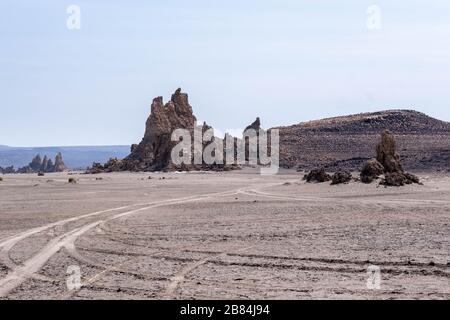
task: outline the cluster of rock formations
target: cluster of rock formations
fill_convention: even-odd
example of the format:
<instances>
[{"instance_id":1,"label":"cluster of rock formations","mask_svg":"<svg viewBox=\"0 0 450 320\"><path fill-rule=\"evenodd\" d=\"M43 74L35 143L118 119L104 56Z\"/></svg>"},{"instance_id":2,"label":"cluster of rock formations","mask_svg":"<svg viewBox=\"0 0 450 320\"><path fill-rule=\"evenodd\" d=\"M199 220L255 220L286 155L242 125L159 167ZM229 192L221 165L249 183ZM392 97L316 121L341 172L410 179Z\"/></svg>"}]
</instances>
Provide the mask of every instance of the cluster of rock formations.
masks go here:
<instances>
[{"instance_id":1,"label":"cluster of rock formations","mask_svg":"<svg viewBox=\"0 0 450 320\"><path fill-rule=\"evenodd\" d=\"M380 184L388 186L402 186L406 184L420 183L419 178L412 174L405 172L402 165L400 157L396 150L396 145L394 137L387 129L381 133L381 140L376 149L376 159L370 159L364 163L360 173L360 181L364 183L370 183L381 178ZM337 171L333 176L329 175L324 168L320 168L311 171L305 175L303 179L307 182L326 182L331 180L333 185L350 182L353 178L350 171L342 170Z\"/></svg>"},{"instance_id":2,"label":"cluster of rock formations","mask_svg":"<svg viewBox=\"0 0 450 320\"><path fill-rule=\"evenodd\" d=\"M189 131L192 137L194 137L194 129L201 130L202 134L213 128L205 123L197 127L197 120L189 103L187 94L181 92L181 89L177 89L171 97L170 101L164 104L162 97L158 97L153 100L151 107L151 112L146 122L145 133L143 138L139 144L133 144L129 155L123 159L112 158L106 164L94 163L91 167L87 169L87 173L94 173L120 171L168 171L213 170L218 171L235 169L239 168L234 160L234 163L212 164L207 164L203 161L199 164L192 161L188 164L184 163L177 165L172 162L171 153L174 146L179 142L171 140L172 134L176 129L185 129ZM238 143L242 143L242 139L234 138L230 140L234 142L232 150L233 154L233 159L236 160L237 150ZM210 141L201 141L202 152L211 143L221 138L212 136ZM258 119L248 127L248 129L260 130L260 120ZM226 142L229 135L227 134L222 141L224 158L226 158L227 148ZM192 145L191 156L194 159L196 150L194 150L195 141ZM248 148L244 158L248 159ZM245 135L246 129L243 136L246 139ZM258 151L257 155L259 159Z\"/></svg>"},{"instance_id":3,"label":"cluster of rock formations","mask_svg":"<svg viewBox=\"0 0 450 320\"><path fill-rule=\"evenodd\" d=\"M331 185L343 184L348 183L353 179L351 172L347 171L338 171L331 175L326 172L324 168L315 169L304 175L303 180L309 183L315 182L316 183L321 183L331 181Z\"/></svg>"},{"instance_id":4,"label":"cluster of rock formations","mask_svg":"<svg viewBox=\"0 0 450 320\"><path fill-rule=\"evenodd\" d=\"M396 150L396 145L394 137L387 129L381 134L381 141L377 146L376 151L377 155L376 159L372 159L365 163L361 172L361 182L369 183L378 178L384 173L384 178L381 182L381 184L392 186L402 186L406 184L419 183L419 178L412 174L405 172L401 163L400 157Z\"/></svg>"},{"instance_id":5,"label":"cluster of rock formations","mask_svg":"<svg viewBox=\"0 0 450 320\"><path fill-rule=\"evenodd\" d=\"M43 160L40 155L36 155L28 165L20 168L16 171L13 166L5 168L0 168L0 172L4 174L21 173L42 173L59 172L63 172L69 170L64 163L62 158L62 154L58 153L55 158L54 162L49 158L45 155Z\"/></svg>"},{"instance_id":6,"label":"cluster of rock formations","mask_svg":"<svg viewBox=\"0 0 450 320\"><path fill-rule=\"evenodd\" d=\"M0 168L0 173L3 174L11 174L16 172L14 168L14 166L10 166L5 168L1 167Z\"/></svg>"},{"instance_id":7,"label":"cluster of rock formations","mask_svg":"<svg viewBox=\"0 0 450 320\"><path fill-rule=\"evenodd\" d=\"M351 171L362 167L359 181L369 183L382 177L381 183L387 185L401 185L419 182L417 177L404 171L400 159L413 169L421 169L423 162L429 168L435 166L450 166L450 158L446 159L443 150L450 150L450 124L429 117L419 112L406 110L391 110L387 111L317 120L288 127L280 127L267 130L267 134L274 129L278 129L280 134L280 167L290 168L297 167L299 171L313 167L321 169L311 171L303 178L309 182L324 182L329 181L333 184L340 184L352 181ZM172 163L172 150L180 141L172 141L172 133L177 129L185 129L195 138L194 131L199 130L204 133L212 128L205 123L198 125L186 93L182 93L181 89L177 89L168 103L164 103L162 97L158 97L153 100L150 114L146 122L145 133L140 143L131 145L130 154L123 159L112 158L104 164L96 163L87 169L87 173L94 173L118 171L168 171L213 170L217 171L234 169L239 167L236 162L220 164L208 164L203 161L178 164ZM261 131L261 119L257 119L244 130L242 140L225 134L225 140L213 136L210 141L200 141L202 152L213 142L221 141L225 160L227 150L226 141L233 141L235 145L232 149L233 159L237 159L237 148L244 146L244 162L248 165L260 165L260 155L259 144L250 144L248 140L255 138L258 143ZM401 141L403 159L398 154L393 136L389 131L396 133ZM420 138L424 142L414 148L408 148ZM198 151L194 147L194 140L190 156L194 159ZM383 133L381 141L377 146L378 134L386 129L390 130ZM251 161L250 152L257 155L256 161ZM268 134L268 152L270 155L270 134ZM375 147L377 159L371 159ZM335 171L332 176L325 171Z\"/></svg>"}]
</instances>

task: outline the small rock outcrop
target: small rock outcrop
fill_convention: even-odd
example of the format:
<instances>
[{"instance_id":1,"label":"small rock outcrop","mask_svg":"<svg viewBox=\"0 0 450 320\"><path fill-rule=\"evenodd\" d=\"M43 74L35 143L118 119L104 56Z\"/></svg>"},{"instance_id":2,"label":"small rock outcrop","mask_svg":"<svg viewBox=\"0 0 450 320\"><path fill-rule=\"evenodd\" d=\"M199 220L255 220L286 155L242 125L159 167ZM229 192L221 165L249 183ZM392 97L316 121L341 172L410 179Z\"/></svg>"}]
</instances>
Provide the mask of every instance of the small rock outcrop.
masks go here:
<instances>
[{"instance_id":1,"label":"small rock outcrop","mask_svg":"<svg viewBox=\"0 0 450 320\"><path fill-rule=\"evenodd\" d=\"M302 180L306 180L306 182L311 183L313 182L320 183L326 182L331 180L333 178L328 174L326 173L324 168L319 168L321 169L316 169L311 171L304 176Z\"/></svg>"},{"instance_id":2,"label":"small rock outcrop","mask_svg":"<svg viewBox=\"0 0 450 320\"><path fill-rule=\"evenodd\" d=\"M420 184L420 179L416 176L412 174L403 172L394 172L390 173L386 173L384 178L381 182L382 185L391 186L402 186L415 183L416 184Z\"/></svg>"},{"instance_id":3,"label":"small rock outcrop","mask_svg":"<svg viewBox=\"0 0 450 320\"><path fill-rule=\"evenodd\" d=\"M386 173L384 178L381 183L381 184L389 186L402 186L406 184L408 184L408 180L405 176L405 175L399 172L392 172L390 173Z\"/></svg>"},{"instance_id":4,"label":"small rock outcrop","mask_svg":"<svg viewBox=\"0 0 450 320\"><path fill-rule=\"evenodd\" d=\"M376 149L377 159L370 160L366 162L361 172L361 182L369 183L376 179L382 174L384 174L384 178L379 183L388 186L402 186L406 184L420 183L419 178L412 174L405 172L401 163L400 157L396 150L396 145L394 136L386 129L381 135L381 140Z\"/></svg>"},{"instance_id":5,"label":"small rock outcrop","mask_svg":"<svg viewBox=\"0 0 450 320\"><path fill-rule=\"evenodd\" d=\"M88 170L88 172L92 174L96 174L104 172L108 172L121 171L123 164L122 160L121 160L117 158L110 158L106 163L102 165L101 163L93 163L93 164Z\"/></svg>"},{"instance_id":6,"label":"small rock outcrop","mask_svg":"<svg viewBox=\"0 0 450 320\"><path fill-rule=\"evenodd\" d=\"M370 183L379 178L384 172L384 168L382 164L378 161L375 159L371 159L366 162L363 167L360 174L360 178L363 183Z\"/></svg>"},{"instance_id":7,"label":"small rock outcrop","mask_svg":"<svg viewBox=\"0 0 450 320\"><path fill-rule=\"evenodd\" d=\"M332 180L331 185L344 184L348 183L352 180L352 176L351 172L347 171L339 171L335 173L334 173L332 177Z\"/></svg>"}]
</instances>

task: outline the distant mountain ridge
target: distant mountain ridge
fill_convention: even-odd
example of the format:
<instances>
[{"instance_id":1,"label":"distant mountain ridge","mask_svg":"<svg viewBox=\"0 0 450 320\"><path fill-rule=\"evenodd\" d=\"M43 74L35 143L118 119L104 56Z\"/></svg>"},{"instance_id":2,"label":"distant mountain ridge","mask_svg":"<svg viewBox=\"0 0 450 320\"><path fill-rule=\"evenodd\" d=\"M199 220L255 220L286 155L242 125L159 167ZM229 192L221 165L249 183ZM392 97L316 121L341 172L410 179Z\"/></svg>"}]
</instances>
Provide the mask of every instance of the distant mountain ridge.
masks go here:
<instances>
[{"instance_id":1,"label":"distant mountain ridge","mask_svg":"<svg viewBox=\"0 0 450 320\"><path fill-rule=\"evenodd\" d=\"M423 113L412 110L388 110L376 112L357 114L304 122L290 126L277 127L280 131L280 163L281 167L307 169L322 166L333 171L339 168L355 170L359 168L364 161L374 156L376 144L382 131L386 129L390 130L396 137L402 159L408 169L426 170L431 169L450 169L450 123L430 117Z\"/></svg>"},{"instance_id":2,"label":"distant mountain ridge","mask_svg":"<svg viewBox=\"0 0 450 320\"><path fill-rule=\"evenodd\" d=\"M72 170L79 169L85 169L94 162L104 162L113 157L123 158L129 154L130 150L130 146L116 145L118 146L73 146L51 147L16 147L0 146L0 167L7 167L13 165L16 169L27 165L37 154L44 155L54 158L60 151L63 155L65 164Z\"/></svg>"}]
</instances>

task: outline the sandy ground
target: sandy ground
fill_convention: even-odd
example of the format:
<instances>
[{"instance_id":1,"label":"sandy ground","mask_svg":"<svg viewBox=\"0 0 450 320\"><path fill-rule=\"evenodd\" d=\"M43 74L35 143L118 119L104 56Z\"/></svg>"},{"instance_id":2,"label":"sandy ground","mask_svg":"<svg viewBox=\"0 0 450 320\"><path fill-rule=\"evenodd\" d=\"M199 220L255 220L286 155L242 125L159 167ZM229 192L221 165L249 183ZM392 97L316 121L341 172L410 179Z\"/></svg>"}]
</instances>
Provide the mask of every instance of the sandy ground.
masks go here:
<instances>
[{"instance_id":1,"label":"sandy ground","mask_svg":"<svg viewBox=\"0 0 450 320\"><path fill-rule=\"evenodd\" d=\"M0 185L0 299L307 299L385 299L389 298L450 299L450 175L419 174L425 184L394 188L387 188L353 182L347 185L307 184L300 180L300 174L286 171L274 176L262 176L250 170L222 173L119 173L95 175L74 174L6 175ZM381 272L374 274L368 271L369 266L376 266ZM69 176L78 179L78 184L68 184ZM77 280L79 269L81 284Z\"/></svg>"}]
</instances>

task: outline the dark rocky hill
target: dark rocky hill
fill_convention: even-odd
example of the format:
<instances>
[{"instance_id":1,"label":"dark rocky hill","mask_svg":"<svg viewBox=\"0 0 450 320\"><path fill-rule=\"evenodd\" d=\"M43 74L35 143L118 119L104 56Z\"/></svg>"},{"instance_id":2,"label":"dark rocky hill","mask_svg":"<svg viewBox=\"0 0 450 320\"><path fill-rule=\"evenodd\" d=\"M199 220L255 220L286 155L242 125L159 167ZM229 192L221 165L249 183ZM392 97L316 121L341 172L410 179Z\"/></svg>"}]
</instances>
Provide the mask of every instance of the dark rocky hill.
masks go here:
<instances>
[{"instance_id":1,"label":"dark rocky hill","mask_svg":"<svg viewBox=\"0 0 450 320\"><path fill-rule=\"evenodd\" d=\"M430 117L422 113L410 110L388 110L384 111L331 118L301 123L291 126L277 127L280 131L280 166L288 168L310 169L322 166L329 170L344 169L354 170L359 169L364 161L375 156L375 147L378 142L380 133L386 129L394 134L398 145L398 149L405 167L410 170L450 170L450 124Z\"/></svg>"}]
</instances>

